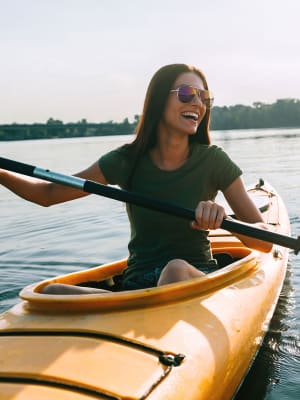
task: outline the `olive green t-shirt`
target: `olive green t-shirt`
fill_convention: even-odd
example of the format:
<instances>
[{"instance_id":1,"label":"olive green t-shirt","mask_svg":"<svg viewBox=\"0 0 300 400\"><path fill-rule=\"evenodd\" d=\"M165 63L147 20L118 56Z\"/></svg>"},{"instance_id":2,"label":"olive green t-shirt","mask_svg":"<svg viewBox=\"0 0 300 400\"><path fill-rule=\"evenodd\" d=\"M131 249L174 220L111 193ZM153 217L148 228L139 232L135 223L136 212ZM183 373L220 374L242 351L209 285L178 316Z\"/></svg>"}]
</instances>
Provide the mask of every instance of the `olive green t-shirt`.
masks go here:
<instances>
[{"instance_id":1,"label":"olive green t-shirt","mask_svg":"<svg viewBox=\"0 0 300 400\"><path fill-rule=\"evenodd\" d=\"M171 171L160 170L153 162L149 153L142 157L138 164L131 182L131 190L149 197L176 204L188 208L195 209L199 201L214 200L218 191L224 191L242 172L239 168L219 146L211 145L192 144L189 159L178 169ZM190 222L181 218L154 211L137 206L131 205L127 209L131 230L131 238L128 246L129 252L128 266L125 272L125 279L134 279L134 277L166 264L170 259L179 258L195 264L208 261L212 256L208 239L208 231L195 230L190 227ZM127 147L121 147L102 156L99 160L99 166L107 181L111 184L125 188L132 167L132 163Z\"/></svg>"}]
</instances>

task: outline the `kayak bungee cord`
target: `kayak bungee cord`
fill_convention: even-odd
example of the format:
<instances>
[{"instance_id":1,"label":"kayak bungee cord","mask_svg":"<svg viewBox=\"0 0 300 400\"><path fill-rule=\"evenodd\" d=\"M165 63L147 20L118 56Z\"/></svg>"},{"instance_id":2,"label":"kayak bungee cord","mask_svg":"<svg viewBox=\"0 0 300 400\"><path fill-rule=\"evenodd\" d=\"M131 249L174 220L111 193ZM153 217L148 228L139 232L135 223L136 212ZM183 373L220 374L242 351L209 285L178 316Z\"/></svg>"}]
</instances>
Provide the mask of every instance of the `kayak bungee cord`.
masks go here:
<instances>
[{"instance_id":1,"label":"kayak bungee cord","mask_svg":"<svg viewBox=\"0 0 300 400\"><path fill-rule=\"evenodd\" d=\"M195 210L179 206L175 204L163 202L137 193L115 188L92 181L84 179L79 177L66 175L38 167L12 160L0 157L0 168L25 175L42 179L48 181L79 189L85 192L98 195L120 201L136 205L156 211L161 212L193 221L195 218ZM221 228L229 231L273 243L294 250L295 254L298 254L300 247L300 237L294 238L257 228L241 222L233 221L226 218L221 222Z\"/></svg>"}]
</instances>

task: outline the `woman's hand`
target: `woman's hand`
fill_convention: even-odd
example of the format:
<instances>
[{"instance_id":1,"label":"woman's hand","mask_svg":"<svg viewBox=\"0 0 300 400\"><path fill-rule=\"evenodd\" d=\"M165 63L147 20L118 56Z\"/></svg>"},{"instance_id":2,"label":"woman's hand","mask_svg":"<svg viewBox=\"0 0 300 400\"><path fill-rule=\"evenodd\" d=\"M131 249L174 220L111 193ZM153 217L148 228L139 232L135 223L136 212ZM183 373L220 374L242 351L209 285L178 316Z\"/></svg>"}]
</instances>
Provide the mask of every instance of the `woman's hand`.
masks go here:
<instances>
[{"instance_id":1,"label":"woman's hand","mask_svg":"<svg viewBox=\"0 0 300 400\"><path fill-rule=\"evenodd\" d=\"M196 208L195 212L196 220L192 222L191 227L195 229L204 230L219 229L224 218L227 216L223 207L220 205L211 201L201 201Z\"/></svg>"},{"instance_id":2,"label":"woman's hand","mask_svg":"<svg viewBox=\"0 0 300 400\"><path fill-rule=\"evenodd\" d=\"M245 246L263 252L267 253L271 251L273 247L272 243L261 240L240 234L235 233L235 236L239 238ZM264 222L248 223L243 222L244 225L247 225L252 226L256 228L268 231L272 231L272 226L265 223ZM227 219L232 219L231 217L227 217Z\"/></svg>"}]
</instances>

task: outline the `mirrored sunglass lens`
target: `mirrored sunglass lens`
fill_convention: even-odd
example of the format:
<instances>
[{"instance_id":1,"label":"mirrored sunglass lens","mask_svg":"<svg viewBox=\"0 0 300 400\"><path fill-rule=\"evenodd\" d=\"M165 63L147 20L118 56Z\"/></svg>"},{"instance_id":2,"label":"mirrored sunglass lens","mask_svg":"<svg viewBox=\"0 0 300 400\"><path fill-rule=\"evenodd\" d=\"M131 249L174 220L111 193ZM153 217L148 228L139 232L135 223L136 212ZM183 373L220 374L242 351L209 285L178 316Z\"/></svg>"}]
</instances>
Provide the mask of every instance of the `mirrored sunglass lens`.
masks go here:
<instances>
[{"instance_id":1,"label":"mirrored sunglass lens","mask_svg":"<svg viewBox=\"0 0 300 400\"><path fill-rule=\"evenodd\" d=\"M191 101L195 95L196 94L196 90L192 87L187 86L183 86L179 88L178 93L178 97L181 102L186 103Z\"/></svg>"},{"instance_id":2,"label":"mirrored sunglass lens","mask_svg":"<svg viewBox=\"0 0 300 400\"><path fill-rule=\"evenodd\" d=\"M202 102L209 108L211 108L213 104L213 97L211 97L211 93L208 91L199 91L200 97Z\"/></svg>"}]
</instances>

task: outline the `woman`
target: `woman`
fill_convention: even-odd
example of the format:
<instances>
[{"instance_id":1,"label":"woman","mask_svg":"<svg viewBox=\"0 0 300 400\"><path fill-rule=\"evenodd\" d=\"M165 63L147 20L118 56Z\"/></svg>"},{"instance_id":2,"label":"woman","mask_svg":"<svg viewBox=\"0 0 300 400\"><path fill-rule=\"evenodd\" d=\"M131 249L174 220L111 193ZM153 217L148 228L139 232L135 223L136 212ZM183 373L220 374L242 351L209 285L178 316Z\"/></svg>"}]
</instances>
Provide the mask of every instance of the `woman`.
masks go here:
<instances>
[{"instance_id":1,"label":"woman","mask_svg":"<svg viewBox=\"0 0 300 400\"><path fill-rule=\"evenodd\" d=\"M219 268L212 258L208 237L208 230L218 228L226 215L223 207L214 202L217 192L221 190L236 216L243 221L251 223L263 223L262 216L247 194L241 176L242 172L219 147L210 145L209 129L210 111L213 100L203 73L194 67L183 64L173 64L162 67L153 77L148 88L143 111L136 131L137 135L134 141L103 156L86 170L80 172L76 176L106 184L116 184L124 188L186 207L196 209L196 218L192 224L181 219L132 205L126 206L131 226L128 266L124 272L122 284L124 290L144 288L194 278ZM0 183L25 199L44 206L48 206L88 195L76 189L34 179L30 179L4 171L0 171ZM83 288L66 285L51 284L45 288L45 293L98 293L101 289ZM271 245L265 242L245 237L240 237L247 246L267 252L271 250Z\"/></svg>"}]
</instances>

